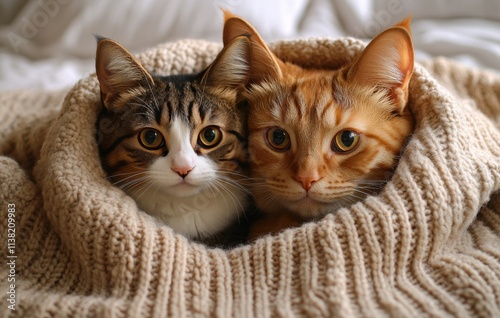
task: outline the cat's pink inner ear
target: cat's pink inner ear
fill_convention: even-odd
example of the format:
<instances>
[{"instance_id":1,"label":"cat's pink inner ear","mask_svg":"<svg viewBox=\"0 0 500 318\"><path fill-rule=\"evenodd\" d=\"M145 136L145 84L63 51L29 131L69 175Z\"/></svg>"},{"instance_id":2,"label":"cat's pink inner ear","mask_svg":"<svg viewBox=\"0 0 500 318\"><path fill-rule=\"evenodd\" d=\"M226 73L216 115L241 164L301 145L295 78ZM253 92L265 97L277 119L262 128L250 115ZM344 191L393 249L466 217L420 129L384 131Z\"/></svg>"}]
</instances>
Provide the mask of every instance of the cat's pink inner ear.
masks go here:
<instances>
[{"instance_id":1,"label":"cat's pink inner ear","mask_svg":"<svg viewBox=\"0 0 500 318\"><path fill-rule=\"evenodd\" d=\"M396 112L402 113L406 105L408 97L408 85L413 72L414 64L414 56L412 40L409 30L409 19L408 19L383 32L374 39L370 43L365 49L359 59L351 69L348 76L354 83L361 85L386 89L396 108Z\"/></svg>"},{"instance_id":2,"label":"cat's pink inner ear","mask_svg":"<svg viewBox=\"0 0 500 318\"><path fill-rule=\"evenodd\" d=\"M233 40L237 37L243 35L248 37L251 42L251 49L250 72L249 83L259 83L266 80L273 79L280 79L282 75L283 62L273 54L253 26L243 19L233 14L228 11L224 10L224 18L223 41L224 45L228 45Z\"/></svg>"},{"instance_id":3,"label":"cat's pink inner ear","mask_svg":"<svg viewBox=\"0 0 500 318\"><path fill-rule=\"evenodd\" d=\"M138 86L153 85L154 81L150 75L128 51L115 41L108 39L102 39L98 41L96 56L96 72L100 85L101 93L101 97L105 107L109 108L112 100L121 94L126 92L133 88Z\"/></svg>"}]
</instances>

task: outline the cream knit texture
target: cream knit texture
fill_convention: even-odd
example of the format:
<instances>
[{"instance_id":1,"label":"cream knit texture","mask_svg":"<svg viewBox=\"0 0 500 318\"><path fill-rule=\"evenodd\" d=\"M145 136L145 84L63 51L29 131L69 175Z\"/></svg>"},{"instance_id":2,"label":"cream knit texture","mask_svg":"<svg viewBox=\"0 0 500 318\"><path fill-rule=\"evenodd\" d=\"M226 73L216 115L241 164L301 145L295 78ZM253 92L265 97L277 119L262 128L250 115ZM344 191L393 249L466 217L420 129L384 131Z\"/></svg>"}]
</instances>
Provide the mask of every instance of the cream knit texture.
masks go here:
<instances>
[{"instance_id":1,"label":"cream knit texture","mask_svg":"<svg viewBox=\"0 0 500 318\"><path fill-rule=\"evenodd\" d=\"M445 59L437 59L416 66L410 85L410 107L416 118L416 128L391 179L380 194L315 222L228 251L207 248L189 241L140 211L133 200L108 182L99 162L95 123L100 108L98 83L95 74L83 79L68 92L21 91L0 94L0 240L3 244L0 277L0 317L295 317L500 317L500 77L481 70L470 69ZM158 46L140 55L139 59L148 70L160 74L186 73L201 70L211 62L221 48L220 44L190 39ZM365 44L354 39L344 38L339 40L316 39L276 42L271 47L280 57L309 67L336 67L357 57ZM15 204L15 297L15 311L8 308L7 219L8 204Z\"/></svg>"}]
</instances>

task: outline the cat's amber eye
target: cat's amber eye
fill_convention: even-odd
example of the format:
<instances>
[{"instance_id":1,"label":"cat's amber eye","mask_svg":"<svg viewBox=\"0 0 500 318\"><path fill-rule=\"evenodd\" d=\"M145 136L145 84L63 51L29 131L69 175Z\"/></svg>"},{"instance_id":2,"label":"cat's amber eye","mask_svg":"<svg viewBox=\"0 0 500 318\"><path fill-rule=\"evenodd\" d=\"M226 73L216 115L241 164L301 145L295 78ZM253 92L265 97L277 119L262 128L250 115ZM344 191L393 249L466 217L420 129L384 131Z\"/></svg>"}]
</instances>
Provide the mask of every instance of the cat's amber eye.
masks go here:
<instances>
[{"instance_id":1,"label":"cat's amber eye","mask_svg":"<svg viewBox=\"0 0 500 318\"><path fill-rule=\"evenodd\" d=\"M267 132L267 140L270 146L276 150L281 151L283 151L289 149L291 143L289 134L284 130L280 128L276 127L272 128L270 128Z\"/></svg>"},{"instance_id":2,"label":"cat's amber eye","mask_svg":"<svg viewBox=\"0 0 500 318\"><path fill-rule=\"evenodd\" d=\"M201 130L201 131L198 137L198 143L201 147L206 148L212 148L216 146L221 142L222 138L222 132L220 128L216 126L208 126Z\"/></svg>"},{"instance_id":3,"label":"cat's amber eye","mask_svg":"<svg viewBox=\"0 0 500 318\"><path fill-rule=\"evenodd\" d=\"M145 148L151 150L155 150L161 148L164 144L164 139L162 134L158 131L154 129L150 128L147 128L142 130L139 134L139 143Z\"/></svg>"},{"instance_id":4,"label":"cat's amber eye","mask_svg":"<svg viewBox=\"0 0 500 318\"><path fill-rule=\"evenodd\" d=\"M332 150L339 153L347 153L353 151L359 143L360 138L358 133L351 130L343 130L336 134L332 143Z\"/></svg>"}]
</instances>

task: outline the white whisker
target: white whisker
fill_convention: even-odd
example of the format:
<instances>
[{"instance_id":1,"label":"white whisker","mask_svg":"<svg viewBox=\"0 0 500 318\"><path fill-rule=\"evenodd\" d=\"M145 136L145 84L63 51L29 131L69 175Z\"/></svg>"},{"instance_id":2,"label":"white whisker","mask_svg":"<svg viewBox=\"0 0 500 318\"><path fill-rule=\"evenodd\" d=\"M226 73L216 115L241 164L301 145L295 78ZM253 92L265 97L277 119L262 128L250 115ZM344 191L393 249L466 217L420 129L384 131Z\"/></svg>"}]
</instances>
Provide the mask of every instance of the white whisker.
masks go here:
<instances>
[{"instance_id":1,"label":"white whisker","mask_svg":"<svg viewBox=\"0 0 500 318\"><path fill-rule=\"evenodd\" d=\"M160 110L160 106L153 90L150 83L146 77L146 83L147 81L148 88L153 98L153 100L155 104L157 110Z\"/></svg>"},{"instance_id":2,"label":"white whisker","mask_svg":"<svg viewBox=\"0 0 500 318\"><path fill-rule=\"evenodd\" d=\"M244 210L244 209L240 201L232 191L230 191L225 183L225 180L220 179L216 179L214 183L227 193L228 197L233 201L233 205L236 206L238 206L240 211ZM238 222L240 221L239 218L239 214L238 217ZM224 198L226 197L224 196L223 196Z\"/></svg>"}]
</instances>

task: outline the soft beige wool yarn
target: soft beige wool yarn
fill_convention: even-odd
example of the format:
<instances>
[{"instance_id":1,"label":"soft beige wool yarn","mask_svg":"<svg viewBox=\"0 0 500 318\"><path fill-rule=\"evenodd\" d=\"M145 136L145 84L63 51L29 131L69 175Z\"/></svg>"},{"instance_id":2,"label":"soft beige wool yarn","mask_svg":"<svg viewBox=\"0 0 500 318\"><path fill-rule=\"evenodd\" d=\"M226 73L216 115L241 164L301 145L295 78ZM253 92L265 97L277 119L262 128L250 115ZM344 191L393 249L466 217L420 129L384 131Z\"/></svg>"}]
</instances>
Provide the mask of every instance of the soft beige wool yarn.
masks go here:
<instances>
[{"instance_id":1,"label":"soft beige wool yarn","mask_svg":"<svg viewBox=\"0 0 500 318\"><path fill-rule=\"evenodd\" d=\"M99 163L94 126L99 107L99 94L96 76L83 79L68 92L20 91L0 94L0 174L0 242L7 242L7 204L15 204L16 311L9 310L6 300L8 269L2 264L0 276L0 317L300 317L500 317L500 77L483 71L469 69L442 58L417 65L410 86L410 106L417 120L416 129L391 180L380 194L325 218L230 251L211 249L190 242L138 210L133 200L107 181ZM164 74L198 71L207 66L221 48L220 44L187 40L159 46L140 55L139 60L151 71ZM362 43L352 39L312 39L274 43L273 50L283 58L303 65L335 67L353 59L364 48ZM2 251L2 263L7 263L6 247Z\"/></svg>"}]
</instances>

